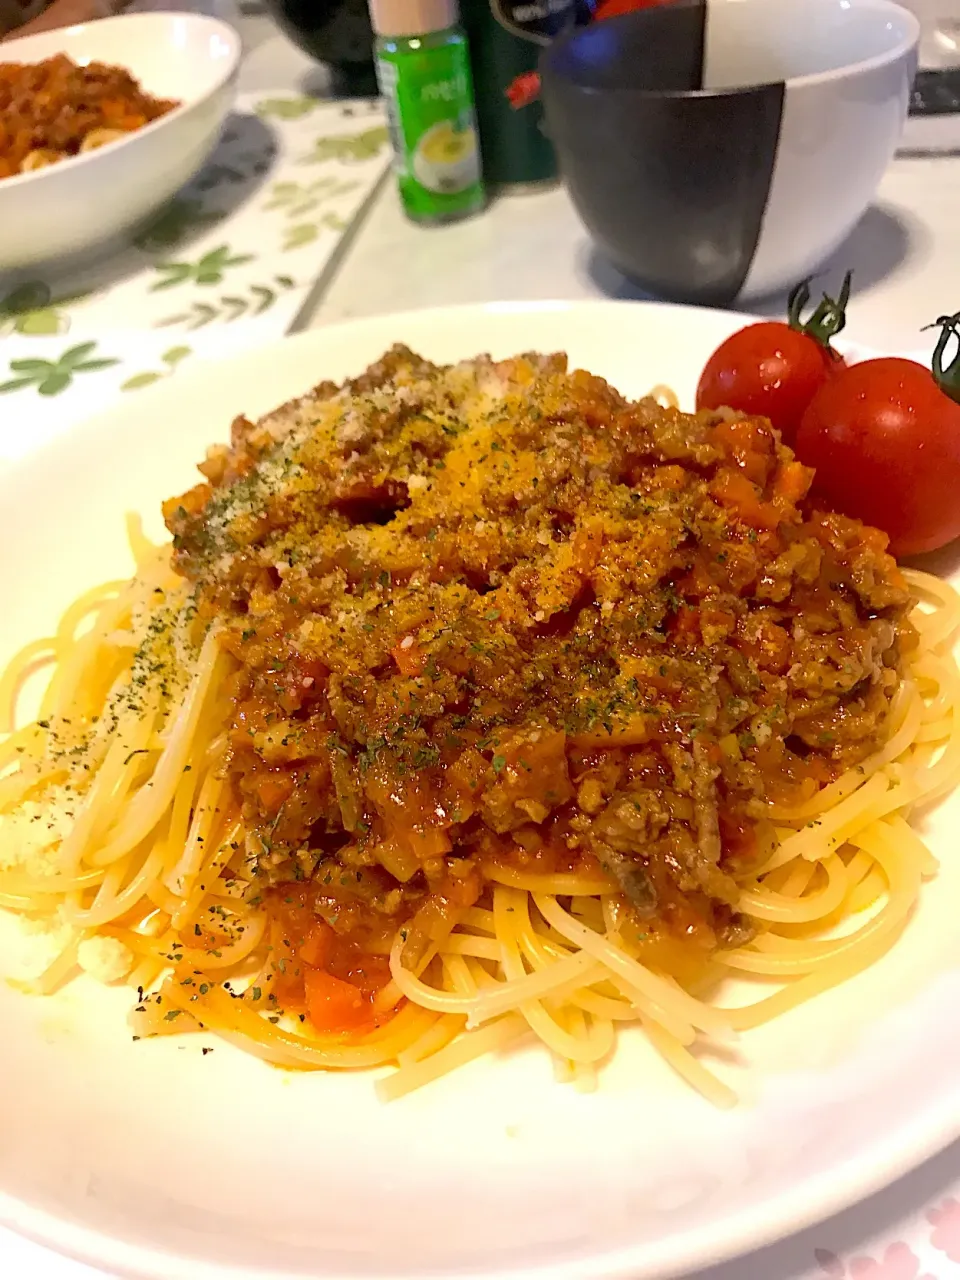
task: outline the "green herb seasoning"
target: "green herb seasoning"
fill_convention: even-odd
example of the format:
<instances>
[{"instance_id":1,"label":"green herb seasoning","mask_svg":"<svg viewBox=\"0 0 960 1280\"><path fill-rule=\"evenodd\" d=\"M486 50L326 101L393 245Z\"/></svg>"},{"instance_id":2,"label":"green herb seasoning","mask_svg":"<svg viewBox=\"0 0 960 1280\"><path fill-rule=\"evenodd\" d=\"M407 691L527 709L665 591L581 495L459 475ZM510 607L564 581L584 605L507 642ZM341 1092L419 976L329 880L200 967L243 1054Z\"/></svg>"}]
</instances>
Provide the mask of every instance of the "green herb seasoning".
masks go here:
<instances>
[{"instance_id":1,"label":"green herb seasoning","mask_svg":"<svg viewBox=\"0 0 960 1280\"><path fill-rule=\"evenodd\" d=\"M376 54L378 80L387 108L401 200L407 215L417 222L438 223L459 219L481 210L485 201L467 39L457 22L456 0L372 0L372 18L377 33Z\"/></svg>"}]
</instances>

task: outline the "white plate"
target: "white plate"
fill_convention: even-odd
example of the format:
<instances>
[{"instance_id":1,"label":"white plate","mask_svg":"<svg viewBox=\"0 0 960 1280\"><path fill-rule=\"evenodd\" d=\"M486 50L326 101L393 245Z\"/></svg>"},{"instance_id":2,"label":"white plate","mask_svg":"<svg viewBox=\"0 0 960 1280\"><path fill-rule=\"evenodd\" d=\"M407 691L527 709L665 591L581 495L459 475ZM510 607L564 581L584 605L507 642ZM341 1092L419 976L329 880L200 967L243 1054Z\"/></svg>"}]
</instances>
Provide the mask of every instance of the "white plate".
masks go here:
<instances>
[{"instance_id":1,"label":"white plate","mask_svg":"<svg viewBox=\"0 0 960 1280\"><path fill-rule=\"evenodd\" d=\"M475 1276L535 1280L662 1280L761 1244L846 1205L912 1166L960 1134L959 856L949 835L958 810L953 800L939 810L927 833L944 866L895 951L865 975L740 1041L715 1068L745 1096L740 1109L719 1114L678 1082L638 1036L625 1036L593 1097L553 1083L547 1055L535 1048L478 1063L388 1108L377 1105L368 1075L284 1074L223 1045L204 1058L197 1037L132 1044L124 1022L130 994L81 981L47 1002L0 989L0 1221L113 1272L166 1280ZM52 626L62 606L83 586L129 571L122 526L123 510L137 508L159 532L158 503L192 483L192 465L241 410L256 415L321 380L356 373L398 339L436 359L557 349L634 396L658 382L672 383L688 406L705 356L744 318L682 308L591 302L460 308L373 319L305 335L227 364L189 371L22 463L0 480L0 539L5 548L0 655ZM16 952L15 926L0 915L0 969Z\"/></svg>"}]
</instances>

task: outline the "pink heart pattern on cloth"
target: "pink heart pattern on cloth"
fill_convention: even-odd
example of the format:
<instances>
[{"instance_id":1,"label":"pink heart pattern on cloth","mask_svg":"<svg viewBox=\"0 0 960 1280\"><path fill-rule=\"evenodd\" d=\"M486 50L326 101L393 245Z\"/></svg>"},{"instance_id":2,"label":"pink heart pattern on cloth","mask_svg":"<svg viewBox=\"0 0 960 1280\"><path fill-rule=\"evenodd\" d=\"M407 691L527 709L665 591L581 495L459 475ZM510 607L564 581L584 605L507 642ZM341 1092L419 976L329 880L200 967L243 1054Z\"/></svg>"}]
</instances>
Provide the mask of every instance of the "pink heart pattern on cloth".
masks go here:
<instances>
[{"instance_id":1,"label":"pink heart pattern on cloth","mask_svg":"<svg viewBox=\"0 0 960 1280\"><path fill-rule=\"evenodd\" d=\"M951 1261L960 1263L960 1203L957 1199L950 1197L939 1206L930 1209L926 1215L934 1230L930 1238L931 1245L946 1255Z\"/></svg>"},{"instance_id":2,"label":"pink heart pattern on cloth","mask_svg":"<svg viewBox=\"0 0 960 1280\"><path fill-rule=\"evenodd\" d=\"M880 1260L865 1256L858 1256L845 1263L836 1254L823 1250L816 1250L816 1258L822 1271L833 1280L938 1280L929 1273L919 1274L920 1260L909 1246L901 1241L889 1245ZM957 1212L953 1225L955 1244L960 1247L960 1206L954 1202Z\"/></svg>"}]
</instances>

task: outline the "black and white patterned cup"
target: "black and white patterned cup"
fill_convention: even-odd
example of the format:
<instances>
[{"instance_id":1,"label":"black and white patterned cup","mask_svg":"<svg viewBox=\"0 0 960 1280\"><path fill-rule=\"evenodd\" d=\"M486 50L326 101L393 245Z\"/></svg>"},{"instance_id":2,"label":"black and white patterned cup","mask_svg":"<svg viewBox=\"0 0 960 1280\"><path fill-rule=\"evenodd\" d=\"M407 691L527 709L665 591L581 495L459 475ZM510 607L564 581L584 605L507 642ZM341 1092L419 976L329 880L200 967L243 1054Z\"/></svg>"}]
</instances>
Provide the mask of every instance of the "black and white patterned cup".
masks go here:
<instances>
[{"instance_id":1,"label":"black and white patterned cup","mask_svg":"<svg viewBox=\"0 0 960 1280\"><path fill-rule=\"evenodd\" d=\"M541 69L546 120L572 200L598 248L622 273L657 296L720 306L773 293L811 274L843 243L867 208L900 138L917 63L918 25L915 16L887 0L678 0L593 24L560 40L543 54Z\"/></svg>"}]
</instances>

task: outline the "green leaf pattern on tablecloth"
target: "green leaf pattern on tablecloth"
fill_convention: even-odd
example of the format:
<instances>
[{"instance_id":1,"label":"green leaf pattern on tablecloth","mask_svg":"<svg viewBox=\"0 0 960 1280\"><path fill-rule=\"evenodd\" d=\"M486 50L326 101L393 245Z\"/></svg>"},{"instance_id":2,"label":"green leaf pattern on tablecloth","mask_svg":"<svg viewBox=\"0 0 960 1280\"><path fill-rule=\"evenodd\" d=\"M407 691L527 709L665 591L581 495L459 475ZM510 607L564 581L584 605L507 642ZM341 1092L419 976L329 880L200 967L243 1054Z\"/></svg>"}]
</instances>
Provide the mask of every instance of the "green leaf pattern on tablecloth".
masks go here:
<instances>
[{"instance_id":1,"label":"green leaf pattern on tablecloth","mask_svg":"<svg viewBox=\"0 0 960 1280\"><path fill-rule=\"evenodd\" d=\"M40 358L19 358L10 361L9 368L14 377L0 384L0 393L8 393L34 386L42 396L58 395L70 386L76 374L106 369L119 363L115 358L90 358L98 343L92 340L67 349L56 361Z\"/></svg>"},{"instance_id":2,"label":"green leaf pattern on tablecloth","mask_svg":"<svg viewBox=\"0 0 960 1280\"><path fill-rule=\"evenodd\" d=\"M329 176L325 176L308 183L286 181L273 184L271 199L263 205L264 211L282 210L288 218L299 218L321 207L332 200L349 193L357 188L359 184L356 180L339 180Z\"/></svg>"},{"instance_id":3,"label":"green leaf pattern on tablecloth","mask_svg":"<svg viewBox=\"0 0 960 1280\"><path fill-rule=\"evenodd\" d=\"M121 391L129 391L141 389L169 376L179 364L191 354L191 348L187 346L175 346L161 354L161 360L167 367L161 371L149 370L134 375L121 384Z\"/></svg>"},{"instance_id":4,"label":"green leaf pattern on tablecloth","mask_svg":"<svg viewBox=\"0 0 960 1280\"><path fill-rule=\"evenodd\" d=\"M351 192L359 184L354 180L339 180L328 175L307 183L288 181L273 184L271 199L263 206L264 212L281 211L287 219L297 221L283 229L281 247L285 253L314 243L321 235L324 229L339 233L346 229L347 223L336 211L330 210L320 213L324 205ZM312 213L320 215L310 221L299 221Z\"/></svg>"},{"instance_id":5,"label":"green leaf pattern on tablecloth","mask_svg":"<svg viewBox=\"0 0 960 1280\"><path fill-rule=\"evenodd\" d=\"M275 275L269 284L250 284L244 296L222 295L216 302L194 301L186 310L158 321L158 327L168 327L182 325L191 330L196 330L214 322L232 323L242 318L261 315L272 307L282 293L295 287L296 282L288 275Z\"/></svg>"},{"instance_id":6,"label":"green leaf pattern on tablecloth","mask_svg":"<svg viewBox=\"0 0 960 1280\"><path fill-rule=\"evenodd\" d=\"M16 286L0 298L0 337L7 333L16 333L27 336L44 336L62 334L69 330L70 320L65 308L71 303L80 300L75 298L54 299L50 286L41 281L28 281Z\"/></svg>"},{"instance_id":7,"label":"green leaf pattern on tablecloth","mask_svg":"<svg viewBox=\"0 0 960 1280\"><path fill-rule=\"evenodd\" d=\"M195 262L165 262L156 264L156 270L162 277L151 286L152 292L173 287L190 280L203 287L223 283L224 275L232 269L253 260L254 254L236 254L225 244L205 254Z\"/></svg>"},{"instance_id":8,"label":"green leaf pattern on tablecloth","mask_svg":"<svg viewBox=\"0 0 960 1280\"><path fill-rule=\"evenodd\" d=\"M273 119L283 121L297 120L315 111L319 105L319 100L304 96L296 97L269 98L259 101L255 107L256 114L263 119Z\"/></svg>"},{"instance_id":9,"label":"green leaf pattern on tablecloth","mask_svg":"<svg viewBox=\"0 0 960 1280\"><path fill-rule=\"evenodd\" d=\"M389 137L386 125L379 125L354 134L322 135L314 140L312 150L301 158L301 163L310 164L334 161L350 164L358 163L378 156L386 146Z\"/></svg>"},{"instance_id":10,"label":"green leaf pattern on tablecloth","mask_svg":"<svg viewBox=\"0 0 960 1280\"><path fill-rule=\"evenodd\" d=\"M56 435L77 419L105 407L122 392L148 386L171 375L179 364L167 356L188 342L195 358L224 356L278 337L289 328L353 218L379 182L389 161L381 106L375 102L330 103L290 94L241 95L213 156L201 172L144 226L68 271L24 272L0 276L0 385L4 406L0 419L0 458L22 452L21 442ZM18 407L30 403L29 417L18 424ZM323 164L319 173L302 167L306 162Z\"/></svg>"},{"instance_id":11,"label":"green leaf pattern on tablecloth","mask_svg":"<svg viewBox=\"0 0 960 1280\"><path fill-rule=\"evenodd\" d=\"M321 234L323 227L338 232L343 231L346 224L334 213L330 212L325 214L316 222L300 224L285 229L282 247L285 252L300 248L310 244L317 240Z\"/></svg>"}]
</instances>

